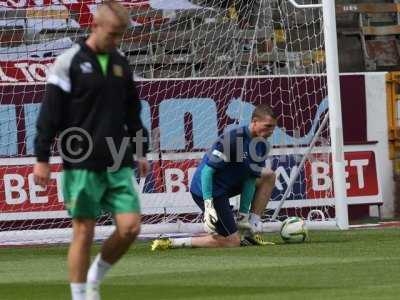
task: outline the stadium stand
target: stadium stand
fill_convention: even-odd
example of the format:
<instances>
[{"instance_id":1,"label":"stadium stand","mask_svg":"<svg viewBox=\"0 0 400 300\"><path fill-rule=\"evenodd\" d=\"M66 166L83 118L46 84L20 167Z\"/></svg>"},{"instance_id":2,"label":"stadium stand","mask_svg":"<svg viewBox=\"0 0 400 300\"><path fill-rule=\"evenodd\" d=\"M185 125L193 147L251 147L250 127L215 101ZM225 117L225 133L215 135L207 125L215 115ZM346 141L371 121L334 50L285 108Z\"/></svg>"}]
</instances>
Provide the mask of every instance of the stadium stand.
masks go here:
<instances>
[{"instance_id":1,"label":"stadium stand","mask_svg":"<svg viewBox=\"0 0 400 300\"><path fill-rule=\"evenodd\" d=\"M393 70L398 69L400 62L400 57L398 36L400 33L400 6L397 2L387 3L382 2L378 3L363 3L350 3L337 5L338 32L340 37L341 68L345 71L360 71L365 70L369 71L382 70ZM354 61L354 56L355 52L364 54L357 63L350 64L347 62Z\"/></svg>"},{"instance_id":2,"label":"stadium stand","mask_svg":"<svg viewBox=\"0 0 400 300\"><path fill-rule=\"evenodd\" d=\"M249 22L244 22L240 13L243 9L243 3L235 6L221 6L210 9L206 7L199 13L199 9L190 9L170 11L155 9L146 4L129 7L133 26L125 35L122 49L128 56L136 74L142 78L215 76L228 75L243 75L247 72L256 75L276 74L276 65L280 65L279 72L302 73L309 73L318 68L323 67L324 52L298 51L307 48L300 43L314 44L318 42L318 34L314 35L315 40L305 38L309 31L319 29L319 24L307 24L307 14L314 13L311 9L291 15L291 8L282 1L271 0L266 2L271 8L272 16L264 16L255 21L256 15L247 15ZM392 70L400 65L398 38L400 31L399 15L400 5L395 2L380 1L376 3L363 3L366 1L338 1L337 14L341 71ZM43 8L0 9L0 48L41 43L68 37L73 41L87 34L90 16L74 7L67 8L63 5L55 5ZM302 29L291 36L292 31L281 29L280 14L290 15L288 26L294 24ZM196 1L201 4L208 3L203 1ZM13 48L9 48L7 53L11 53ZM249 60L251 69L247 70ZM353 54L362 52L362 56ZM270 23L264 21L271 18Z\"/></svg>"}]
</instances>

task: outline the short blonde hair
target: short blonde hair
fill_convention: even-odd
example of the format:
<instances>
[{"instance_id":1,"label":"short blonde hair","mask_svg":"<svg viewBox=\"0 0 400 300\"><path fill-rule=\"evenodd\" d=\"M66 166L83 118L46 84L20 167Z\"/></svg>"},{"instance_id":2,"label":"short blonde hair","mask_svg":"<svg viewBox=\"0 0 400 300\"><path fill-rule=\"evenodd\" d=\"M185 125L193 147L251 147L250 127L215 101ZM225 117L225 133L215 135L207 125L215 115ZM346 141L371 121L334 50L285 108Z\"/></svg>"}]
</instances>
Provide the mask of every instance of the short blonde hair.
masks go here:
<instances>
[{"instance_id":1,"label":"short blonde hair","mask_svg":"<svg viewBox=\"0 0 400 300\"><path fill-rule=\"evenodd\" d=\"M103 21L98 19L102 19L107 9L107 11L111 11L118 19L121 23L121 27L122 25L126 29L130 23L129 13L127 9L120 3L116 1L112 0L106 0L100 6L96 12L95 17L99 22Z\"/></svg>"}]
</instances>

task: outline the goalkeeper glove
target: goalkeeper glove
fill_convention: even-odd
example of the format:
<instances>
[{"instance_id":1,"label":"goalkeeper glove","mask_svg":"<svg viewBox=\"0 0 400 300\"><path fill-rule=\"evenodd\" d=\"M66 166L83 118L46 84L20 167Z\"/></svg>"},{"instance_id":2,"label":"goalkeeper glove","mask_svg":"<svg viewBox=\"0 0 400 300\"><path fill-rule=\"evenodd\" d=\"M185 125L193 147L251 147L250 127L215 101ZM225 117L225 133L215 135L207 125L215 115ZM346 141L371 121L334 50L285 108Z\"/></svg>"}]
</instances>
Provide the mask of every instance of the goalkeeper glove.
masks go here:
<instances>
[{"instance_id":1,"label":"goalkeeper glove","mask_svg":"<svg viewBox=\"0 0 400 300\"><path fill-rule=\"evenodd\" d=\"M216 211L214 207L212 198L210 199L208 199L204 200L205 211L204 212L204 222L207 227L213 231L215 231L215 226L218 220L217 212Z\"/></svg>"}]
</instances>

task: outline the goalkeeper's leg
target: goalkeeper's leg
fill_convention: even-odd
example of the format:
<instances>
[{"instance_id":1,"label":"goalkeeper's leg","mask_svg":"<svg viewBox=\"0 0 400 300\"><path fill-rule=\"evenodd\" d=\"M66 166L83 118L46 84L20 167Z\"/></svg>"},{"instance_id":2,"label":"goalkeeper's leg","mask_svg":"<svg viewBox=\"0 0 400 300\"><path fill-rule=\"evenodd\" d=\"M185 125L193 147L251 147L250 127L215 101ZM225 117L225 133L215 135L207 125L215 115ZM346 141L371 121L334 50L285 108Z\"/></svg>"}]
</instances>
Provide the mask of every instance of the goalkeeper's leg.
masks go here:
<instances>
[{"instance_id":1,"label":"goalkeeper's leg","mask_svg":"<svg viewBox=\"0 0 400 300\"><path fill-rule=\"evenodd\" d=\"M204 236L181 238L160 239L152 242L152 250L163 250L171 248L192 247L212 248L227 247L240 247L240 236L238 232L232 209L231 209L228 197L221 197L213 200L214 207L218 216L218 220L215 225L215 228L205 228L209 234ZM193 199L202 211L204 212L204 200L196 195L192 195Z\"/></svg>"},{"instance_id":2,"label":"goalkeeper's leg","mask_svg":"<svg viewBox=\"0 0 400 300\"><path fill-rule=\"evenodd\" d=\"M203 236L180 238L164 238L155 240L152 242L151 249L153 251L160 250L164 250L176 248L182 248L186 247L193 248L217 248L240 247L240 236L238 232L236 232L228 236L223 236L217 233L213 234L208 234Z\"/></svg>"}]
</instances>

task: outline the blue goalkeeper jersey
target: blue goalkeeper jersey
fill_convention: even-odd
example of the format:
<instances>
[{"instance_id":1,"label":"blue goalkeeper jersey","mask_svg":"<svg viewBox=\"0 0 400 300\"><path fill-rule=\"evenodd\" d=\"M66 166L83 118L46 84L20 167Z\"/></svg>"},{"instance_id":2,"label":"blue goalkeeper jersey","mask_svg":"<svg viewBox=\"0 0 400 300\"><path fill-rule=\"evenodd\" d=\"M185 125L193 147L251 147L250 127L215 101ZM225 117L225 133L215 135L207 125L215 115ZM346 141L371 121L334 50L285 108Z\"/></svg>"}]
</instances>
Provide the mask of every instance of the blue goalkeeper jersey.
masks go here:
<instances>
[{"instance_id":1,"label":"blue goalkeeper jersey","mask_svg":"<svg viewBox=\"0 0 400 300\"><path fill-rule=\"evenodd\" d=\"M190 192L198 196L202 197L201 172L206 164L216 170L213 176L213 182L212 193L214 198L225 196L231 197L241 193L242 186L245 180L251 176L259 177L261 173L261 169L265 167L265 161L271 147L267 140L259 137L251 138L248 126L242 126L229 131L220 136L204 156L201 162L197 168L192 180L190 188Z\"/></svg>"}]
</instances>

